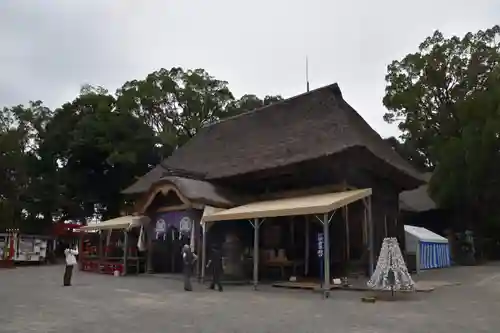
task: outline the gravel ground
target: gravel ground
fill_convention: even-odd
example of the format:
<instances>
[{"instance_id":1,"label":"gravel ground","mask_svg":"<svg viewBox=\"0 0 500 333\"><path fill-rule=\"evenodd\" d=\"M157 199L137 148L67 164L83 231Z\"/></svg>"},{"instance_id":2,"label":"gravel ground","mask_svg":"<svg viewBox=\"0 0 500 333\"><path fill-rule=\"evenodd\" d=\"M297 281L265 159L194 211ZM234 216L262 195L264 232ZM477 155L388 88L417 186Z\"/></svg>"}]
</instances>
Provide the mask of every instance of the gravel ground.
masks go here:
<instances>
[{"instance_id":1,"label":"gravel ground","mask_svg":"<svg viewBox=\"0 0 500 333\"><path fill-rule=\"evenodd\" d=\"M442 282L460 282L460 285L441 287L430 293L420 293L410 300L369 304L360 302L363 292L343 291L333 291L330 299L323 300L320 295L307 291L282 290L265 286L254 292L250 287L227 286L223 293L211 291L195 283L195 291L191 293L184 292L180 281L150 277L116 277L80 272L75 273L73 287L61 287L63 266L24 267L11 270L0 270L0 332L66 332L90 332L94 333L133 332L141 333L180 332L226 333L233 332L311 333L332 332L392 332L396 333L419 332L498 332L500 301L500 264L478 267L463 267L424 273L421 278L438 285Z\"/></svg>"}]
</instances>

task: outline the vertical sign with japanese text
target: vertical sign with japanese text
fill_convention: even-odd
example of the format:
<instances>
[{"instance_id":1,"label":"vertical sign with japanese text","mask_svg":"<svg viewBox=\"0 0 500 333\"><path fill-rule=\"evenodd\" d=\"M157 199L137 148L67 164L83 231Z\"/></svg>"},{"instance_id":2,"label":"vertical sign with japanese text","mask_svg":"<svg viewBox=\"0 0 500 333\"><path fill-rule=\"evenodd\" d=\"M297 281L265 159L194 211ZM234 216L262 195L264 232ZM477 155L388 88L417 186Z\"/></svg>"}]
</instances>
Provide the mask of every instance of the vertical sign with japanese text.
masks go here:
<instances>
[{"instance_id":1,"label":"vertical sign with japanese text","mask_svg":"<svg viewBox=\"0 0 500 333\"><path fill-rule=\"evenodd\" d=\"M317 240L317 254L319 258L322 258L324 253L324 237L323 233L318 233Z\"/></svg>"}]
</instances>

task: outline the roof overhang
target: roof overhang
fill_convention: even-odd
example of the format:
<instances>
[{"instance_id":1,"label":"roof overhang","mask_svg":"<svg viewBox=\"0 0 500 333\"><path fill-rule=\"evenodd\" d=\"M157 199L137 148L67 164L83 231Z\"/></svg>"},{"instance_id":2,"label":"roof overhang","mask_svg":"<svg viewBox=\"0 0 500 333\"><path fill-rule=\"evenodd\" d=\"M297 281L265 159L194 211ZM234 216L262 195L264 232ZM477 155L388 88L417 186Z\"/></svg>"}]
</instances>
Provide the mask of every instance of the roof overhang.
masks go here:
<instances>
[{"instance_id":1,"label":"roof overhang","mask_svg":"<svg viewBox=\"0 0 500 333\"><path fill-rule=\"evenodd\" d=\"M419 213L437 209L437 205L428 194L428 186L429 185L425 184L416 189L408 191L402 192L399 195L399 202L400 210L404 211L415 212Z\"/></svg>"},{"instance_id":2,"label":"roof overhang","mask_svg":"<svg viewBox=\"0 0 500 333\"><path fill-rule=\"evenodd\" d=\"M124 216L104 221L97 223L90 224L86 226L79 228L79 230L84 231L99 230L122 229L129 229L135 227L137 227L148 224L150 220L148 216L139 216L127 215L129 216Z\"/></svg>"},{"instance_id":3,"label":"roof overhang","mask_svg":"<svg viewBox=\"0 0 500 333\"><path fill-rule=\"evenodd\" d=\"M249 219L287 216L311 215L327 213L369 196L372 194L372 189L363 189L341 192L329 193L266 201L256 202L217 212L203 217L201 221L206 222Z\"/></svg>"}]
</instances>

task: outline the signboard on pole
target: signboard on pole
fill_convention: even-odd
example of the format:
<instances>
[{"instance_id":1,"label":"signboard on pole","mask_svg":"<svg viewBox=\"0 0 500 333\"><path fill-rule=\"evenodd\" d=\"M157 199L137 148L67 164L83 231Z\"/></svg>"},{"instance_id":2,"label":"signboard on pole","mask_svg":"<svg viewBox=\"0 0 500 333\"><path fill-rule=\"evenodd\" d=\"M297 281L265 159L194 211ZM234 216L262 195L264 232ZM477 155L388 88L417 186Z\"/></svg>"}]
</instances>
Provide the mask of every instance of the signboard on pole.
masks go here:
<instances>
[{"instance_id":1,"label":"signboard on pole","mask_svg":"<svg viewBox=\"0 0 500 333\"><path fill-rule=\"evenodd\" d=\"M324 273L324 264L323 260L324 250L324 234L322 233L318 233L317 238L317 253L319 261L320 273L320 277L322 277L323 277ZM321 286L323 286L323 279L321 278Z\"/></svg>"},{"instance_id":2,"label":"signboard on pole","mask_svg":"<svg viewBox=\"0 0 500 333\"><path fill-rule=\"evenodd\" d=\"M324 253L324 237L323 233L318 233L317 240L317 254L319 258L322 258Z\"/></svg>"}]
</instances>

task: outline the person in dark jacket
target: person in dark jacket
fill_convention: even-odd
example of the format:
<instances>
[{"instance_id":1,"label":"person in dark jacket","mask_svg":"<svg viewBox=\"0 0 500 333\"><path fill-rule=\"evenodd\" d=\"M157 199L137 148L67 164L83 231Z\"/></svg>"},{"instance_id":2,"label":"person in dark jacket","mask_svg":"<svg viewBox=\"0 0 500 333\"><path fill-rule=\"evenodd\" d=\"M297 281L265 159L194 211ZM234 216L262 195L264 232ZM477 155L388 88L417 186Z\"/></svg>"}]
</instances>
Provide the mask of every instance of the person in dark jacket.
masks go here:
<instances>
[{"instance_id":1,"label":"person in dark jacket","mask_svg":"<svg viewBox=\"0 0 500 333\"><path fill-rule=\"evenodd\" d=\"M218 290L222 293L223 289L220 279L223 272L222 257L221 252L218 247L214 246L212 249L211 256L209 261L207 264L207 268L211 268L212 277L212 281L209 288L213 290L217 285Z\"/></svg>"},{"instance_id":2,"label":"person in dark jacket","mask_svg":"<svg viewBox=\"0 0 500 333\"><path fill-rule=\"evenodd\" d=\"M197 258L197 257L191 250L190 246L187 244L183 246L182 256L183 260L184 287L184 291L192 291L191 277L193 269L193 265Z\"/></svg>"}]
</instances>

